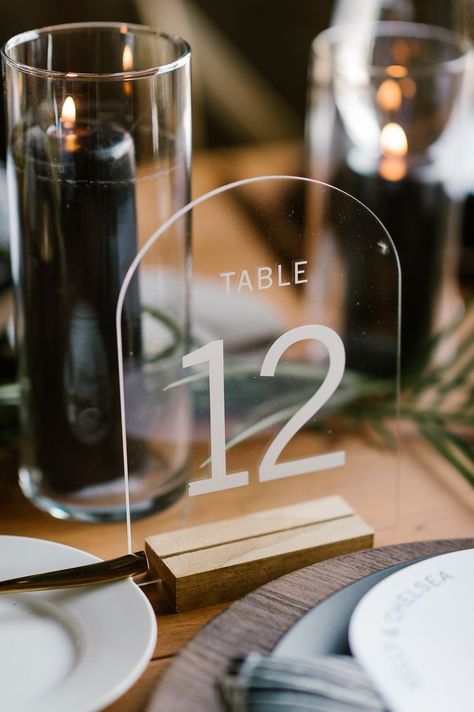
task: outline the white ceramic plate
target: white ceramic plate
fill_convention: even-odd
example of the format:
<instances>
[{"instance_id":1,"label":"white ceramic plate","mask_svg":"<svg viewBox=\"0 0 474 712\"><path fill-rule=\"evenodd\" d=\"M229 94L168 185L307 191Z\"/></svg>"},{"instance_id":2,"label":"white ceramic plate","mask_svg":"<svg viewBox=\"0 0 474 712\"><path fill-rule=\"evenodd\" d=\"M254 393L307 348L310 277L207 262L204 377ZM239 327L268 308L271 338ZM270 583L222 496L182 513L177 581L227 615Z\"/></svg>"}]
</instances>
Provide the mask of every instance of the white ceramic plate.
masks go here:
<instances>
[{"instance_id":1,"label":"white ceramic plate","mask_svg":"<svg viewBox=\"0 0 474 712\"><path fill-rule=\"evenodd\" d=\"M123 694L141 675L153 652L157 634L155 614L146 597L132 581L126 580L102 586L71 590L36 592L0 596L0 711L6 712L95 712L102 709ZM53 542L23 537L0 536L0 580L45 571L96 562L98 558L86 552Z\"/></svg>"},{"instance_id":2,"label":"white ceramic plate","mask_svg":"<svg viewBox=\"0 0 474 712\"><path fill-rule=\"evenodd\" d=\"M349 643L354 655L364 667L393 712L445 712L451 710L458 712L474 712L473 661L474 613L472 594L474 586L474 548L444 554L424 560L402 569L380 582L365 595L354 610L349 627Z\"/></svg>"}]
</instances>

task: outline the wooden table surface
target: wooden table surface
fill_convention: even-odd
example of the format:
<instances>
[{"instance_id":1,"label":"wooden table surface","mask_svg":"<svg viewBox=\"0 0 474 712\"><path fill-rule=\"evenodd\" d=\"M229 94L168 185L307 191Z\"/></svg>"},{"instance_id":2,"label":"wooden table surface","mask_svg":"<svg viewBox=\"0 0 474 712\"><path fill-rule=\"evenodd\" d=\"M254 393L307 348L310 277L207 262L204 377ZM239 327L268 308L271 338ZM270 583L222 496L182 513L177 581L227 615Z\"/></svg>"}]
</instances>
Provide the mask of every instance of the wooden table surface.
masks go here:
<instances>
[{"instance_id":1,"label":"wooden table surface","mask_svg":"<svg viewBox=\"0 0 474 712\"><path fill-rule=\"evenodd\" d=\"M396 523L376 533L376 546L421 540L474 537L474 490L427 446L411 435L403 439L399 509ZM193 172L193 193L199 195L222 184L245 177L269 174L299 174L302 156L299 147L290 143L213 152L195 156ZM159 631L157 647L150 663L142 678L117 702L108 708L108 712L137 712L146 708L146 703L152 689L174 657L190 638L224 607L220 605L180 614L172 614L159 611ZM51 538L51 519L34 508L21 495L15 481L15 457L10 448L0 453L0 533L30 535ZM59 531L59 540L94 552L106 558L123 551L123 540L113 536L103 537L101 526L58 522L55 531ZM164 530L180 526L181 507L176 505L159 516L159 528ZM222 516L227 516L245 511L245 501L236 498L233 512L231 504ZM273 499L275 489L270 487L262 506L269 507L282 503ZM111 525L109 531L121 537L124 529L119 525ZM140 524L136 530L140 537ZM151 600L154 592L149 591Z\"/></svg>"}]
</instances>

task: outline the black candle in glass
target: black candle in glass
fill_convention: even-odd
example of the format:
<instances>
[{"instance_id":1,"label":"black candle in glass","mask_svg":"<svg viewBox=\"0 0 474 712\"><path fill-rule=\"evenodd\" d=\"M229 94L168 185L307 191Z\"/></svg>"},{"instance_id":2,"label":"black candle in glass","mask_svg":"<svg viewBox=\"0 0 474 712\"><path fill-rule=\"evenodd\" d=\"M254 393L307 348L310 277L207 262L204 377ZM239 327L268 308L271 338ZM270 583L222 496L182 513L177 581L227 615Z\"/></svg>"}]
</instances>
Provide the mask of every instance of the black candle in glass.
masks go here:
<instances>
[{"instance_id":1,"label":"black candle in glass","mask_svg":"<svg viewBox=\"0 0 474 712\"><path fill-rule=\"evenodd\" d=\"M159 33L150 28L112 23L83 23L38 29L11 38L2 50L7 117L9 198L12 268L16 302L16 340L21 397L20 488L41 509L58 517L100 521L125 519L125 488L116 335L116 303L123 278L137 252L169 216L189 200L190 139L190 48L184 40ZM129 286L122 316L122 339L125 373L125 423L128 443L129 495L132 517L144 516L169 505L184 491L190 447L188 428L190 410L187 389L179 389L179 400L162 389L178 378L187 342L189 241L188 224L184 224L149 254ZM172 276L165 289L162 277Z\"/></svg>"},{"instance_id":2,"label":"black candle in glass","mask_svg":"<svg viewBox=\"0 0 474 712\"><path fill-rule=\"evenodd\" d=\"M394 240L400 261L402 280L402 365L406 368L413 364L425 350L440 308L441 290L445 275L454 272L454 253L449 240L449 223L455 219L456 207L448 197L433 165L413 165L409 157L407 139L403 128L395 122L389 122L381 130L381 157L375 163L355 149L349 152L346 163L335 178L337 185L356 197L375 213ZM383 373L383 348L381 340L374 339L371 352L357 358L370 372L380 367ZM370 330L376 315L383 328L383 314L360 315L357 311L357 305L348 305L348 326L353 322L357 329L364 325ZM393 284L393 294L396 301L396 288ZM350 363L351 352L347 356Z\"/></svg>"},{"instance_id":3,"label":"black candle in glass","mask_svg":"<svg viewBox=\"0 0 474 712\"><path fill-rule=\"evenodd\" d=\"M121 282L136 251L136 222L134 145L130 135L114 123L86 124L76 120L76 105L71 95L63 103L59 126L51 126L45 131L37 125L25 131L25 145L18 145L15 160L20 201L24 204L19 211L23 276L23 307L28 328L25 332L25 358L31 361L28 370L31 374L27 407L31 420L31 436L28 445L32 468L43 472L43 492L46 480L54 491L67 494L119 478L122 471L115 326L116 301ZM138 301L132 289L127 311L124 348L129 356L138 355L140 348Z\"/></svg>"},{"instance_id":4,"label":"black candle in glass","mask_svg":"<svg viewBox=\"0 0 474 712\"><path fill-rule=\"evenodd\" d=\"M456 284L456 255L459 232L459 208L446 191L447 166L455 154L454 149L464 128L462 90L470 48L465 38L441 27L409 22L366 22L358 28L341 24L323 32L314 40L310 113L308 125L312 176L345 190L370 208L384 225L392 238L400 258L402 293L401 318L402 330L401 351L403 368L418 367L421 354L426 355L429 338L452 319L460 303L459 291ZM393 326L393 310L397 305L397 288L393 285L393 299L386 312L381 305L361 315L357 302L341 305L348 333L348 364L382 376L385 363L390 364L390 339L395 346L396 339L387 337ZM354 245L350 277L360 289L382 286L383 274L373 275Z\"/></svg>"}]
</instances>

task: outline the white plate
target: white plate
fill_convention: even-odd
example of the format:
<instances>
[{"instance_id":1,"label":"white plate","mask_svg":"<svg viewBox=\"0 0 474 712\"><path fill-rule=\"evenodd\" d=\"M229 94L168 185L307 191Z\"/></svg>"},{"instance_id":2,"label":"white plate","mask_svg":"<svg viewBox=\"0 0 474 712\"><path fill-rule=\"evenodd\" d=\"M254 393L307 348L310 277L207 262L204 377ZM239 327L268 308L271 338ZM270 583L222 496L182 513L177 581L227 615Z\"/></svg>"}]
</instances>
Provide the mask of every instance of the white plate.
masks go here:
<instances>
[{"instance_id":1,"label":"white plate","mask_svg":"<svg viewBox=\"0 0 474 712\"><path fill-rule=\"evenodd\" d=\"M474 548L444 554L421 561L399 571L379 583L365 595L355 609L349 627L349 641L352 652L366 670L393 712L445 712L450 709L456 712L474 712L473 661L474 613L472 594L474 587Z\"/></svg>"},{"instance_id":2,"label":"white plate","mask_svg":"<svg viewBox=\"0 0 474 712\"><path fill-rule=\"evenodd\" d=\"M102 709L122 695L139 677L144 670L153 652L157 634L155 614L145 595L130 579L106 585L72 590L34 592L0 596L0 711L6 712L95 712ZM23 537L0 536L0 580L99 561L97 557L83 551L53 542Z\"/></svg>"}]
</instances>

